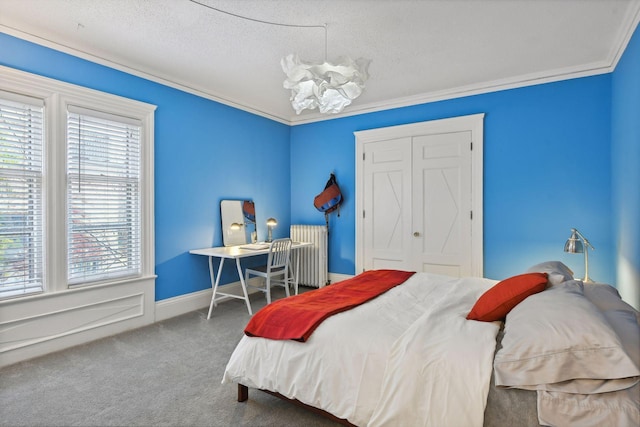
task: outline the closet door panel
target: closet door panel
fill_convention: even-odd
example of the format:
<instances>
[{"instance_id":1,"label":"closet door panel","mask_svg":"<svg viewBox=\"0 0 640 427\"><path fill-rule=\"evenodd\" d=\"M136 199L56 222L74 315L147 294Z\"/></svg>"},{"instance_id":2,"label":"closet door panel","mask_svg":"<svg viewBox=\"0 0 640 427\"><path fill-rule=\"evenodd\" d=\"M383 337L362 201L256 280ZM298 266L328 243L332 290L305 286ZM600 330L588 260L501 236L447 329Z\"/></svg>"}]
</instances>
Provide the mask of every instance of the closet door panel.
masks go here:
<instances>
[{"instance_id":1,"label":"closet door panel","mask_svg":"<svg viewBox=\"0 0 640 427\"><path fill-rule=\"evenodd\" d=\"M413 213L412 217L414 233L411 255L413 268L422 271L455 276L470 275L471 257L471 132L451 132L429 135L417 136L413 138Z\"/></svg>"},{"instance_id":2,"label":"closet door panel","mask_svg":"<svg viewBox=\"0 0 640 427\"><path fill-rule=\"evenodd\" d=\"M364 183L364 249L365 269L410 269L410 261L407 256L411 243L410 237L411 193L411 138L400 138L392 140L365 144L364 151L365 172Z\"/></svg>"}]
</instances>

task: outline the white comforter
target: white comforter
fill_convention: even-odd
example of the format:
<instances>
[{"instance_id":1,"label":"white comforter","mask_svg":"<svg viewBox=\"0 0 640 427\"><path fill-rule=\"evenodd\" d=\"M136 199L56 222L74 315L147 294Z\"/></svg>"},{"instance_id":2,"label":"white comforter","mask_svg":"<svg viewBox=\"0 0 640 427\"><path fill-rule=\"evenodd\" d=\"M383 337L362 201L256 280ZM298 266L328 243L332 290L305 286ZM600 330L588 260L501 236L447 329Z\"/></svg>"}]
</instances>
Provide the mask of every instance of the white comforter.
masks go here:
<instances>
[{"instance_id":1,"label":"white comforter","mask_svg":"<svg viewBox=\"0 0 640 427\"><path fill-rule=\"evenodd\" d=\"M488 279L476 278L459 279L419 272L407 281L368 303L329 318L313 333L307 342L279 341L244 336L230 358L222 382L238 382L250 387L271 390L329 412L358 426L408 425L415 426L482 426L499 323L467 321L465 317L479 297L496 282Z\"/></svg>"}]
</instances>

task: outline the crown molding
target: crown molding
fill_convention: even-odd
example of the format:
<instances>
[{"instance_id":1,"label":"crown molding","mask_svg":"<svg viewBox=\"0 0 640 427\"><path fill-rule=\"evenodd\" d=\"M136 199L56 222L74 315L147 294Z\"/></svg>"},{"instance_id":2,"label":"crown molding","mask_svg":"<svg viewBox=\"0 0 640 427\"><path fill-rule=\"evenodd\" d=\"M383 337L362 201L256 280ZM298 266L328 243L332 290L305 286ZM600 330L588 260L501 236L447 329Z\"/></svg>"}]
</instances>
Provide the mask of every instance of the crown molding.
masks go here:
<instances>
[{"instance_id":1,"label":"crown molding","mask_svg":"<svg viewBox=\"0 0 640 427\"><path fill-rule=\"evenodd\" d=\"M625 20L621 26L621 29L610 53L609 57L612 69L613 71L615 69L634 33L640 22L640 1L630 4L630 13L625 14Z\"/></svg>"},{"instance_id":2,"label":"crown molding","mask_svg":"<svg viewBox=\"0 0 640 427\"><path fill-rule=\"evenodd\" d=\"M180 82L176 81L141 70L107 59L103 58L92 53L77 49L42 37L0 24L0 31L7 34L26 41L58 51L104 66L175 89L210 100L266 118L285 124L291 125L290 121L285 117L278 116L246 104L239 103L212 92Z\"/></svg>"},{"instance_id":3,"label":"crown molding","mask_svg":"<svg viewBox=\"0 0 640 427\"><path fill-rule=\"evenodd\" d=\"M446 100L542 84L609 73L614 71L626 48L640 22L640 0L630 4L619 32L607 59L597 63L587 64L576 67L545 71L540 73L528 74L506 79L492 81L471 85L395 99L383 102L349 106L347 110L339 114L330 116L324 116L319 113L308 113L303 116L293 116L289 118L289 124L293 126L334 119L429 103Z\"/></svg>"},{"instance_id":4,"label":"crown molding","mask_svg":"<svg viewBox=\"0 0 640 427\"><path fill-rule=\"evenodd\" d=\"M608 65L602 62L572 69L563 69L541 73L524 75L506 79L492 81L471 85L395 99L383 102L366 104L359 106L350 106L348 110L336 115L329 117L317 113L309 114L304 117L297 116L290 118L291 126L311 123L319 121L358 115L423 104L512 89L577 78L609 73L613 69Z\"/></svg>"},{"instance_id":5,"label":"crown molding","mask_svg":"<svg viewBox=\"0 0 640 427\"><path fill-rule=\"evenodd\" d=\"M282 117L247 104L228 99L216 93L181 82L176 81L103 58L91 53L74 48L4 25L0 25L1 31L21 39L59 51L157 83L179 90L291 126L306 124L387 110L488 93L602 74L613 72L624 52L640 20L640 1L629 4L630 9L614 43L607 60L575 67L547 71L480 83L380 102L349 106L346 111L328 116L315 112L306 112L299 116L294 114L288 117Z\"/></svg>"}]
</instances>

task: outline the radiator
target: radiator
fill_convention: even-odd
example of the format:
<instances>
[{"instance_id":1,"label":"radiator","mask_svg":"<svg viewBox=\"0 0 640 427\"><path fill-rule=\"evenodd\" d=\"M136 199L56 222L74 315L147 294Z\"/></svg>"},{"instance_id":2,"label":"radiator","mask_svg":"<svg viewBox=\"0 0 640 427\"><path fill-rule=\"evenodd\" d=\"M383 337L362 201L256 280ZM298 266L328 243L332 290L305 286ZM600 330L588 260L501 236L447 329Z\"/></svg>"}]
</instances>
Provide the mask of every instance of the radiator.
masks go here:
<instances>
[{"instance_id":1,"label":"radiator","mask_svg":"<svg viewBox=\"0 0 640 427\"><path fill-rule=\"evenodd\" d=\"M300 285L320 288L328 284L328 261L327 257L328 249L328 234L326 226L316 225L291 225L290 230L290 236L293 241L308 242L312 243L312 246L304 247L296 250L299 261L298 281Z\"/></svg>"}]
</instances>

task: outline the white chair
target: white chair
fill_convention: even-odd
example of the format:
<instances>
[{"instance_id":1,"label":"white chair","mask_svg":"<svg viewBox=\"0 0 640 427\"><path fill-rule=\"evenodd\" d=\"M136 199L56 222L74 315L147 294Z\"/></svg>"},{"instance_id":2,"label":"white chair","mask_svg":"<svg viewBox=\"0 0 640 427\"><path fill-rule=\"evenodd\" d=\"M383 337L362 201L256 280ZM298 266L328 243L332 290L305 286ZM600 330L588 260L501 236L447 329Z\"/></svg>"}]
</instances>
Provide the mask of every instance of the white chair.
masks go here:
<instances>
[{"instance_id":1,"label":"white chair","mask_svg":"<svg viewBox=\"0 0 640 427\"><path fill-rule=\"evenodd\" d=\"M284 287L287 297L290 296L289 284L290 255L292 242L290 238L275 239L271 242L266 265L256 267L246 268L245 273L245 283L249 286L258 289L266 294L267 304L271 304L271 286L275 285ZM265 278L265 287L250 284L249 279L250 275L257 276Z\"/></svg>"}]
</instances>

